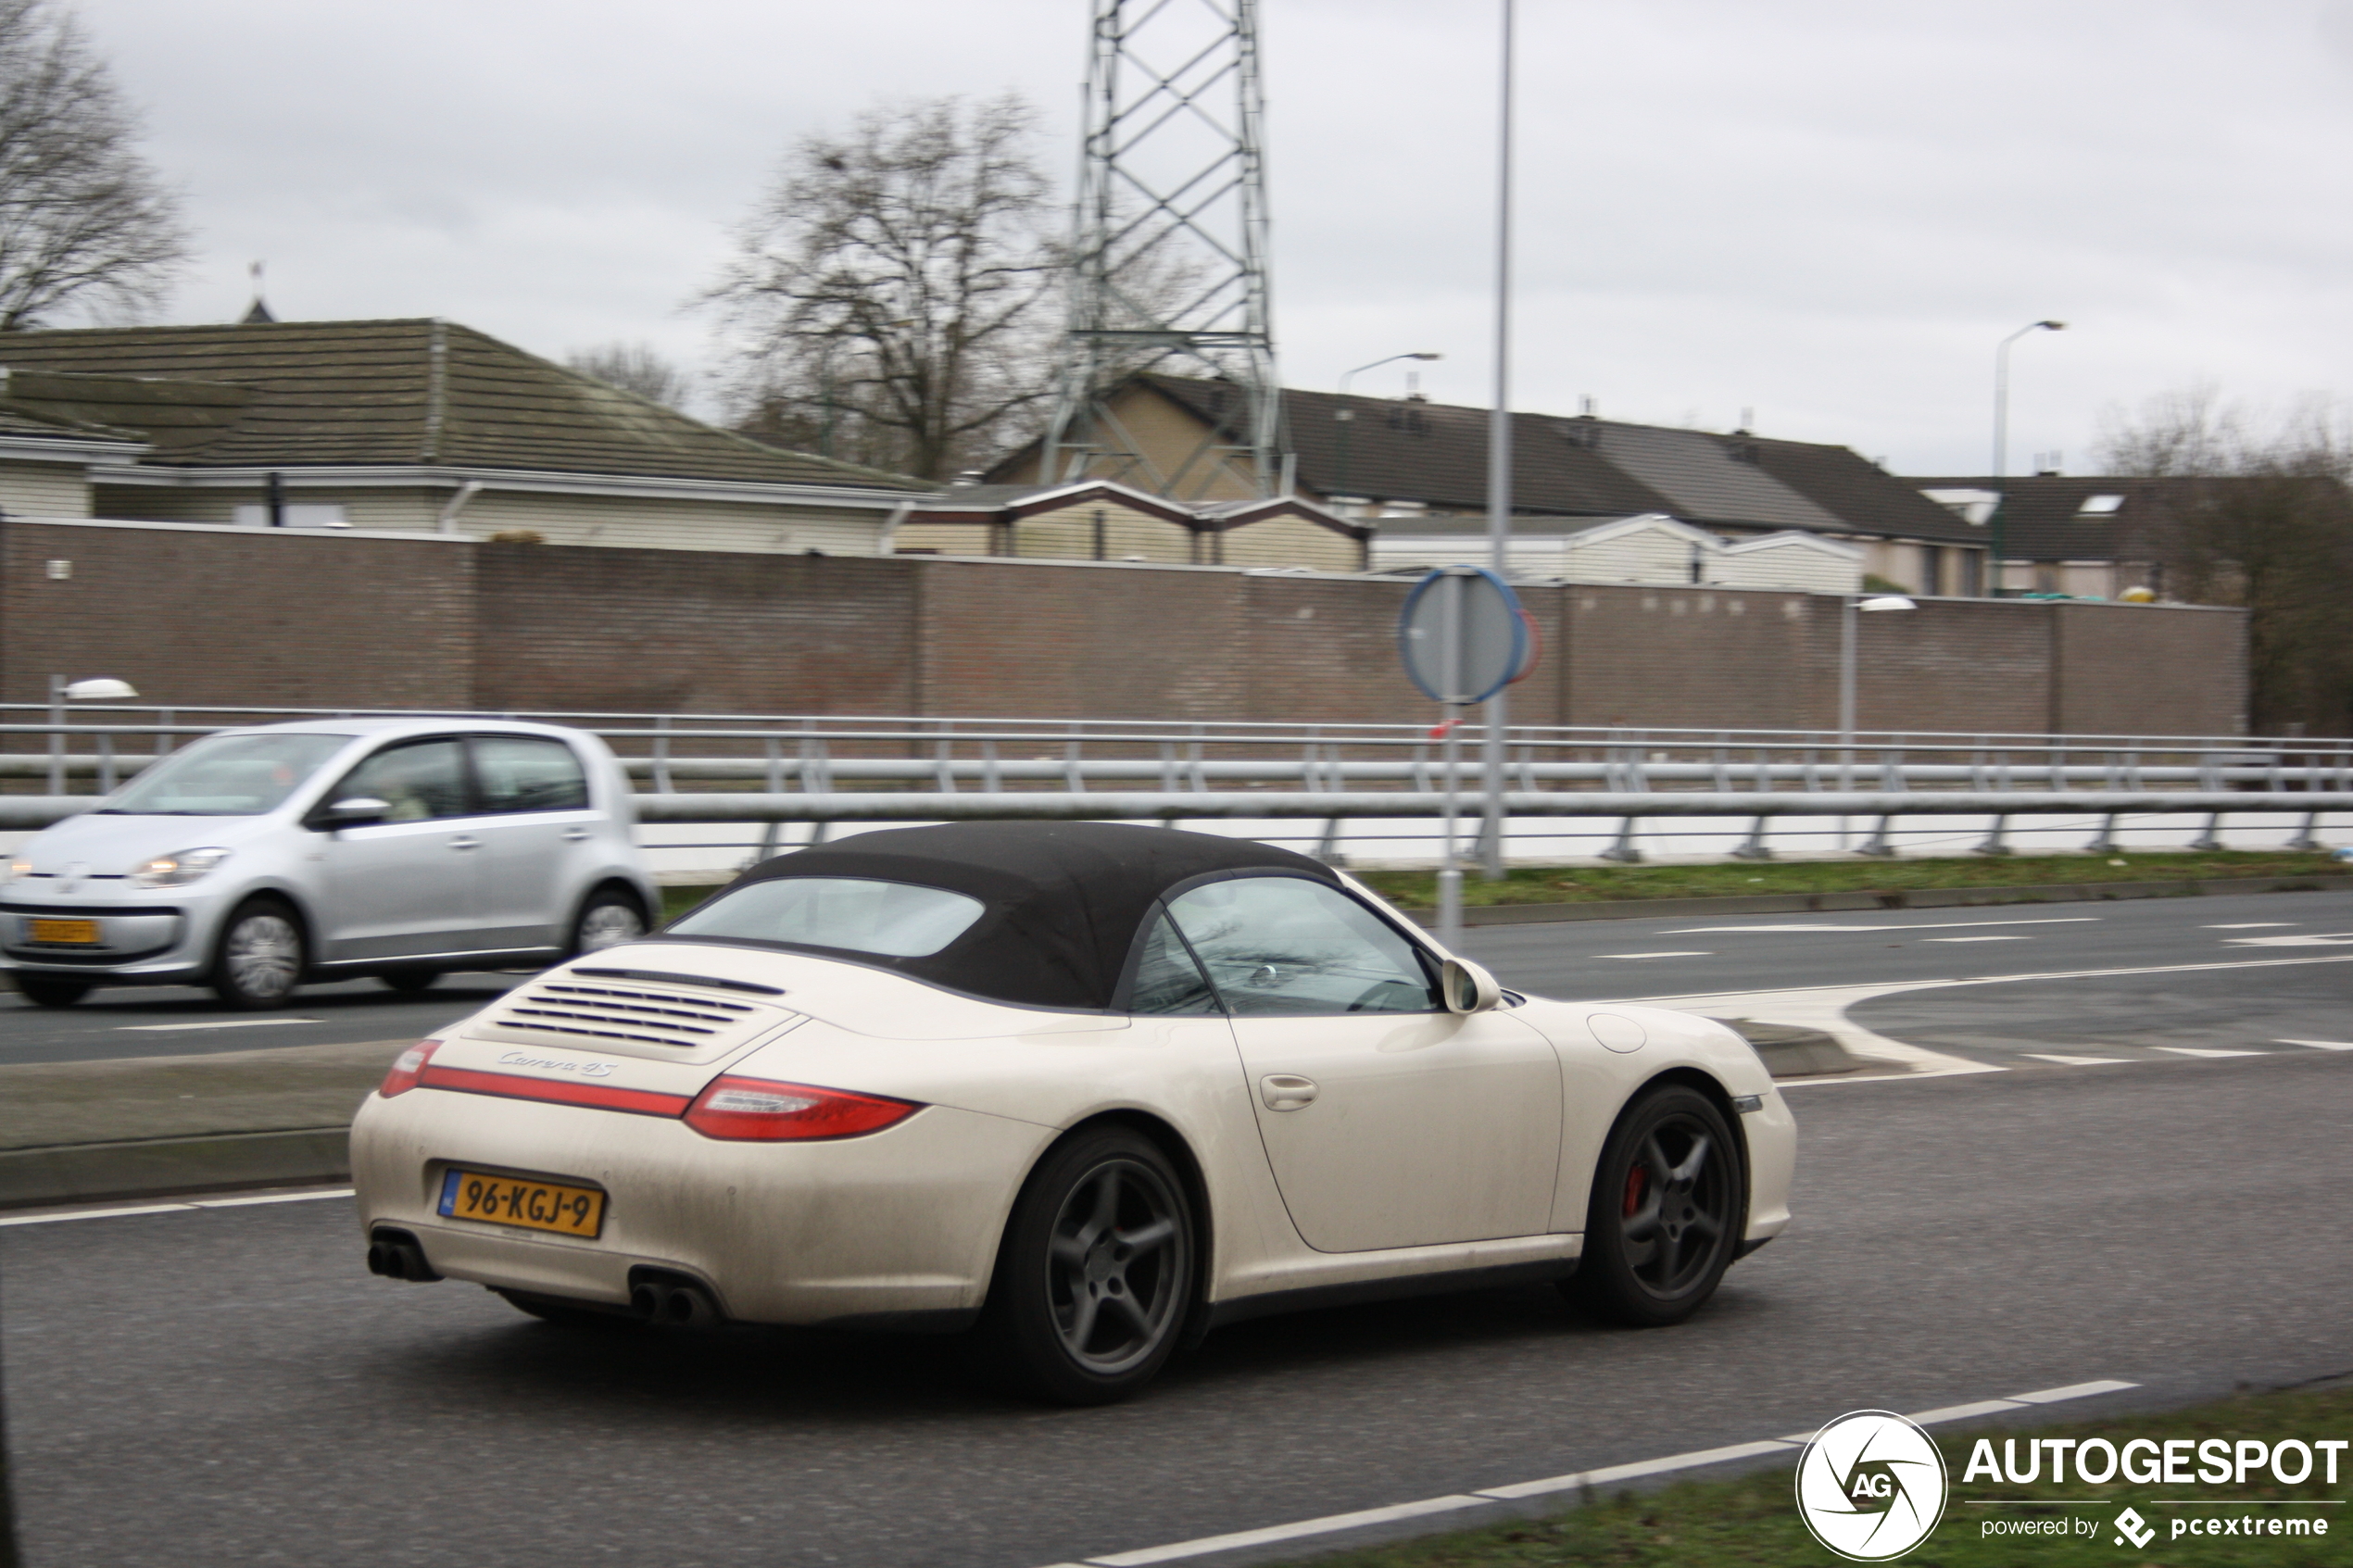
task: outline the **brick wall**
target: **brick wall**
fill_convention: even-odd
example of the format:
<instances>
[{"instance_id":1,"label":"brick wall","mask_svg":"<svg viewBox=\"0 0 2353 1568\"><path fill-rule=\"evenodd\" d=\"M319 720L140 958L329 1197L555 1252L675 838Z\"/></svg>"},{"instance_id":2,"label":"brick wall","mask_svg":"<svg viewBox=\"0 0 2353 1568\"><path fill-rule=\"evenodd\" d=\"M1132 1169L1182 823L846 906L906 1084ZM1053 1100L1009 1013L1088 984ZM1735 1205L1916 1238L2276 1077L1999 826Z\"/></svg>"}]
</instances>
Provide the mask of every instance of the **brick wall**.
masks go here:
<instances>
[{"instance_id":1,"label":"brick wall","mask_svg":"<svg viewBox=\"0 0 2353 1568\"><path fill-rule=\"evenodd\" d=\"M476 702L492 709L746 712L855 712L901 714L916 711L912 665L915 562L896 559L484 544L479 549L481 662L475 684Z\"/></svg>"},{"instance_id":2,"label":"brick wall","mask_svg":"<svg viewBox=\"0 0 2353 1568\"><path fill-rule=\"evenodd\" d=\"M2246 618L2238 610L2184 609L2150 614L2147 607L2117 604L2052 603L2055 672L2048 725L2057 732L2082 734L2234 734L2246 721Z\"/></svg>"},{"instance_id":3,"label":"brick wall","mask_svg":"<svg viewBox=\"0 0 2353 1568\"><path fill-rule=\"evenodd\" d=\"M48 675L120 677L152 704L461 708L473 703L475 550L459 542L147 525L35 523L0 522L0 691L10 701L45 701ZM52 580L45 564L68 560L70 576Z\"/></svg>"},{"instance_id":4,"label":"brick wall","mask_svg":"<svg viewBox=\"0 0 2353 1568\"><path fill-rule=\"evenodd\" d=\"M153 703L571 710L814 712L956 716L1428 722L1436 713L1399 669L1392 627L1409 584L1399 580L1088 563L820 557L472 543L180 526L0 522L0 691L11 701L41 700L48 673L121 676ZM2243 715L2245 616L2235 611L2018 601L1923 600L1916 610L1857 616L1860 726L1894 730L2233 734ZM1836 724L1841 602L1834 596L1757 590L1572 585L1528 589L1546 654L1509 699L1516 721L1645 728L1831 728ZM71 560L69 578L47 578L50 559Z\"/></svg>"}]
</instances>

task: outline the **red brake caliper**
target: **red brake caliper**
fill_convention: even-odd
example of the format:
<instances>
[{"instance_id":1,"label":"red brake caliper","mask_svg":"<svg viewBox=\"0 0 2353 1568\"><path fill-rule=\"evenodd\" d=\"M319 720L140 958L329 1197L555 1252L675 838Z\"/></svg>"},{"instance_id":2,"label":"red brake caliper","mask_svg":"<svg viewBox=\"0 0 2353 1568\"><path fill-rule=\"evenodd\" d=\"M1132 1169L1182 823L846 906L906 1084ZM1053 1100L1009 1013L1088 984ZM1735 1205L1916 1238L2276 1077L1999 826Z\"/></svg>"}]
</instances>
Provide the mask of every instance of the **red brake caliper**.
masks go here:
<instances>
[{"instance_id":1,"label":"red brake caliper","mask_svg":"<svg viewBox=\"0 0 2353 1568\"><path fill-rule=\"evenodd\" d=\"M1643 1166L1636 1165L1629 1169L1626 1188L1623 1211L1626 1216L1630 1217L1637 1211L1644 1185L1645 1173Z\"/></svg>"}]
</instances>

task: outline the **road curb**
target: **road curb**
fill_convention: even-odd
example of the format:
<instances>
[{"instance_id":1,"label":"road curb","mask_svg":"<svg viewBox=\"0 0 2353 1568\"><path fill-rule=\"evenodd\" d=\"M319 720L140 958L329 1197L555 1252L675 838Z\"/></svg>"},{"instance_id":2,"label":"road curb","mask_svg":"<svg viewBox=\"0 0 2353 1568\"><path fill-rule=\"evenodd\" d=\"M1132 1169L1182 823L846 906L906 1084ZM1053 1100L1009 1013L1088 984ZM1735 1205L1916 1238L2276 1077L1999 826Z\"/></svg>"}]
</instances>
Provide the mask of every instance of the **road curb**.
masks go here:
<instances>
[{"instance_id":1,"label":"road curb","mask_svg":"<svg viewBox=\"0 0 2353 1568\"><path fill-rule=\"evenodd\" d=\"M2133 882L1706 897L1467 907L1461 913L1465 927L1630 918L1938 909L2021 903L2051 903L2269 893L2353 890L2353 874L2316 873L2259 878ZM1413 909L1403 911L1426 927L1434 927L1438 917L1433 909Z\"/></svg>"},{"instance_id":2,"label":"road curb","mask_svg":"<svg viewBox=\"0 0 2353 1568\"><path fill-rule=\"evenodd\" d=\"M0 1150L0 1207L23 1207L67 1202L95 1201L249 1186L301 1185L346 1181L350 1173L348 1126L338 1126L33 1148Z\"/></svg>"}]
</instances>

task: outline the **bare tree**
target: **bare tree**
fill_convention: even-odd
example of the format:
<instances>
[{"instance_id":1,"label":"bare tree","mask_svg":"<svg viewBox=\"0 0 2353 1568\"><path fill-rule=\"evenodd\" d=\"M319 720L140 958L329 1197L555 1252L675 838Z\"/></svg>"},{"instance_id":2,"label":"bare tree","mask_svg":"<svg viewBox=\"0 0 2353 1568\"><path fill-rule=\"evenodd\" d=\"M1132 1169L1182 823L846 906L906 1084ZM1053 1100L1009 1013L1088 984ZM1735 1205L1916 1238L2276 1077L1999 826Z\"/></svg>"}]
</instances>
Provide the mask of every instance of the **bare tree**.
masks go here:
<instances>
[{"instance_id":1,"label":"bare tree","mask_svg":"<svg viewBox=\"0 0 2353 1568\"><path fill-rule=\"evenodd\" d=\"M971 107L954 97L868 112L847 136L804 138L736 234L737 256L698 302L720 307L738 351L731 403L745 433L928 478L943 479L1032 424L1050 388L1061 257L1051 233L1051 188L1031 154L1035 110L1011 94Z\"/></svg>"},{"instance_id":2,"label":"bare tree","mask_svg":"<svg viewBox=\"0 0 2353 1568\"><path fill-rule=\"evenodd\" d=\"M2332 407L2310 402L2268 427L2221 402L2210 386L2156 398L2134 422L2112 420L2101 442L2105 468L2117 475L2167 480L2160 521L2140 547L2161 564L2170 594L2195 601L2242 606L2249 610L2250 720L2257 733L2353 734L2353 440Z\"/></svg>"},{"instance_id":3,"label":"bare tree","mask_svg":"<svg viewBox=\"0 0 2353 1568\"><path fill-rule=\"evenodd\" d=\"M71 16L48 0L0 0L0 331L26 330L46 324L69 305L118 315L134 313L157 304L189 252L177 198L132 146L137 125L104 62L94 57Z\"/></svg>"},{"instance_id":4,"label":"bare tree","mask_svg":"<svg viewBox=\"0 0 2353 1568\"><path fill-rule=\"evenodd\" d=\"M662 356L648 344L613 342L567 354L562 362L567 369L675 409L684 409L695 392L695 376L686 369Z\"/></svg>"}]
</instances>

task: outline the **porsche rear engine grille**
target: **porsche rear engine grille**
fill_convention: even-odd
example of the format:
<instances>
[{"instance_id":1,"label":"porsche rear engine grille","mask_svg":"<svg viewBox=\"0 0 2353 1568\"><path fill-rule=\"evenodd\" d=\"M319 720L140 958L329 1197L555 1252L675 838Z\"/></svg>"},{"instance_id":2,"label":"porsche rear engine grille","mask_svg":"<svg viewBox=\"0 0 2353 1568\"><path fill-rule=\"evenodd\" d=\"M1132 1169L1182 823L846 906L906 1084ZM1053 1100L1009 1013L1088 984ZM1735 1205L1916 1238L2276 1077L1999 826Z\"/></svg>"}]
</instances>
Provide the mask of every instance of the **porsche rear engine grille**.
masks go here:
<instances>
[{"instance_id":1,"label":"porsche rear engine grille","mask_svg":"<svg viewBox=\"0 0 2353 1568\"><path fill-rule=\"evenodd\" d=\"M774 1009L723 999L639 989L619 985L595 985L558 981L532 986L490 1020L494 1026L584 1040L620 1041L687 1048L711 1045Z\"/></svg>"}]
</instances>

